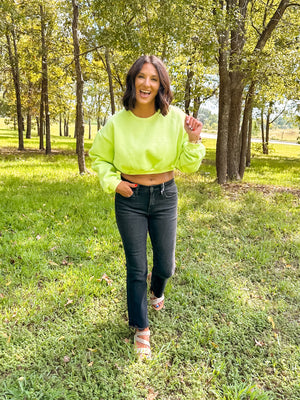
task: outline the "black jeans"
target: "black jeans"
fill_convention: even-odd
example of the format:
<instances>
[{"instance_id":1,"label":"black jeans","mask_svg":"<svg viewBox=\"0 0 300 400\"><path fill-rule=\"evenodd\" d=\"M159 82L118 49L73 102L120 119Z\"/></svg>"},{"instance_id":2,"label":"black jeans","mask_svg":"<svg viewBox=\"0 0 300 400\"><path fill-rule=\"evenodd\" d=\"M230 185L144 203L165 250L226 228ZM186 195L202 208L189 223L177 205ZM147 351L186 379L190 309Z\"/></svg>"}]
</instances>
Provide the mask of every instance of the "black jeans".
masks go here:
<instances>
[{"instance_id":1,"label":"black jeans","mask_svg":"<svg viewBox=\"0 0 300 400\"><path fill-rule=\"evenodd\" d=\"M149 231L153 252L153 265L150 289L156 297L162 297L168 278L174 274L175 268L175 251L177 216L177 187L173 179L160 185L147 186L139 185L133 189L133 194L130 198L126 198L117 193L115 197L115 208L117 225L121 236L125 252L127 273L127 298L129 325L135 328L143 329L149 326L147 307L147 276L148 272L147 259L147 236Z\"/></svg>"}]
</instances>

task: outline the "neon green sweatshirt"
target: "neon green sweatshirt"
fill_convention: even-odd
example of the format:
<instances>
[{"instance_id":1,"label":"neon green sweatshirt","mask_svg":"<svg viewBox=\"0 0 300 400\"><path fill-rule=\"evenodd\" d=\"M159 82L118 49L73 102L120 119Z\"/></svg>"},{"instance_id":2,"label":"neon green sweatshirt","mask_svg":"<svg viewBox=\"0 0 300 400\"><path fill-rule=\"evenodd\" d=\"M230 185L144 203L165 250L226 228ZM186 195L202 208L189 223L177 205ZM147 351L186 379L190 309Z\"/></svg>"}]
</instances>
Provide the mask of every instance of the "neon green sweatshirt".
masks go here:
<instances>
[{"instance_id":1,"label":"neon green sweatshirt","mask_svg":"<svg viewBox=\"0 0 300 400\"><path fill-rule=\"evenodd\" d=\"M120 172L133 175L140 174L152 174L170 171L176 168L183 172L193 172L197 171L205 154L205 146L200 143L190 143L184 127L185 113L176 107L170 105L168 114L164 116L158 111L152 116L148 118L141 118L136 116L130 111L124 109L111 117L106 124L97 134L89 153L92 160L92 167L98 174L101 186L108 193L114 192L120 181Z\"/></svg>"}]
</instances>

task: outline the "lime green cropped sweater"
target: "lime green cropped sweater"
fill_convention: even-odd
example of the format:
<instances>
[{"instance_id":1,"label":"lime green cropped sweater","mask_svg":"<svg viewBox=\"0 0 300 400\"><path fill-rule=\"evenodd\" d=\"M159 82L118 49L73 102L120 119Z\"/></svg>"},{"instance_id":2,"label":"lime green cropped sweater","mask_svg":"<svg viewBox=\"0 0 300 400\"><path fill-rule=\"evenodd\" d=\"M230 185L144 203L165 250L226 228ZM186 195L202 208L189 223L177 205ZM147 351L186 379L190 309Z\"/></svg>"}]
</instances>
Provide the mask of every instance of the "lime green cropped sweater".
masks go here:
<instances>
[{"instance_id":1,"label":"lime green cropped sweater","mask_svg":"<svg viewBox=\"0 0 300 400\"><path fill-rule=\"evenodd\" d=\"M89 153L92 160L92 167L98 174L101 185L106 193L114 192L120 181L120 172L133 175L140 174L152 174L170 171L176 168L183 172L192 172L197 171L205 154L205 146L200 143L190 143L184 127L185 114L176 107L170 105L168 114L164 116L158 111L152 116L148 118L141 118L136 116L130 111L124 109L111 117L106 124L97 134Z\"/></svg>"}]
</instances>

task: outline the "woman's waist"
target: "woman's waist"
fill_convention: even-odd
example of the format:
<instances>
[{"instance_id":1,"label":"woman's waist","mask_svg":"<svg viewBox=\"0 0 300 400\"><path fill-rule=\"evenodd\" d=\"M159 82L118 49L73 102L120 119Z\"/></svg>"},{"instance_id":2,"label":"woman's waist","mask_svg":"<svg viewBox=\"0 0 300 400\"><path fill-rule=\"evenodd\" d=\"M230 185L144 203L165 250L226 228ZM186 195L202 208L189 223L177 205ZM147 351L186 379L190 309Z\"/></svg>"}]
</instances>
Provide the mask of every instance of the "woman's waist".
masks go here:
<instances>
[{"instance_id":1,"label":"woman's waist","mask_svg":"<svg viewBox=\"0 0 300 400\"><path fill-rule=\"evenodd\" d=\"M134 183L144 186L151 186L160 185L174 179L174 171L168 171L166 172L154 174L139 174L135 175L127 174L122 173L121 175L122 179Z\"/></svg>"}]
</instances>

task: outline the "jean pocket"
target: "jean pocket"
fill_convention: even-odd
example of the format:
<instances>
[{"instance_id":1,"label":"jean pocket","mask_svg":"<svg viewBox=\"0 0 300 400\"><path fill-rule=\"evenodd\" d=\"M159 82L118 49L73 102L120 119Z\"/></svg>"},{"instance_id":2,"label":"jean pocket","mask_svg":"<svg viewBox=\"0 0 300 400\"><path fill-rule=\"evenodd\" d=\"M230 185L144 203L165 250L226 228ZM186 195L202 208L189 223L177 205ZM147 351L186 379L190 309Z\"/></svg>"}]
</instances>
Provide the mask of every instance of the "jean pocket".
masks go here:
<instances>
[{"instance_id":1,"label":"jean pocket","mask_svg":"<svg viewBox=\"0 0 300 400\"><path fill-rule=\"evenodd\" d=\"M128 196L124 196L119 193L116 193L116 196L122 199L128 199L126 200L132 199L136 197L136 189L134 188L132 188L132 192L133 192L131 196L127 197Z\"/></svg>"},{"instance_id":2,"label":"jean pocket","mask_svg":"<svg viewBox=\"0 0 300 400\"><path fill-rule=\"evenodd\" d=\"M166 198L170 198L177 197L178 192L177 187L175 184L169 187L165 187L164 192L164 197Z\"/></svg>"}]
</instances>

